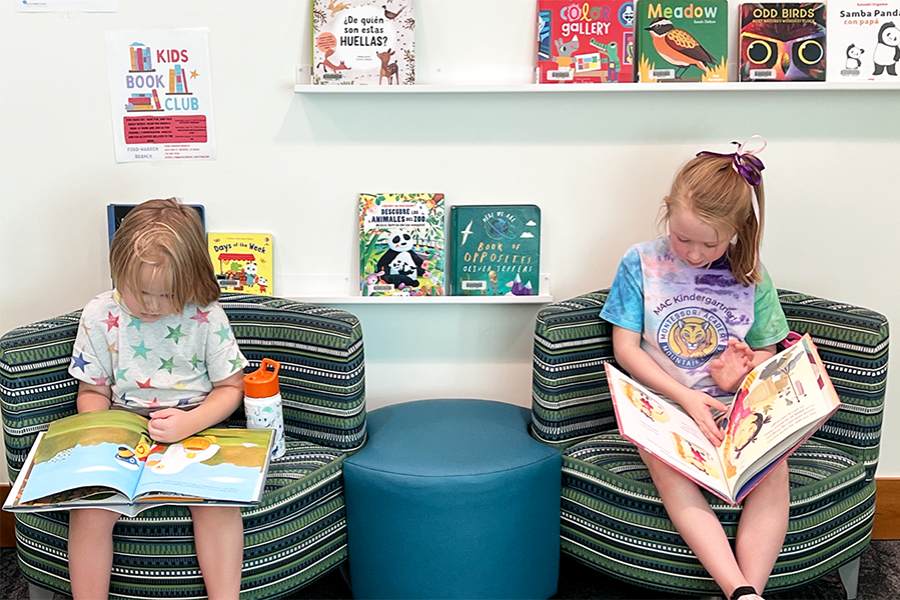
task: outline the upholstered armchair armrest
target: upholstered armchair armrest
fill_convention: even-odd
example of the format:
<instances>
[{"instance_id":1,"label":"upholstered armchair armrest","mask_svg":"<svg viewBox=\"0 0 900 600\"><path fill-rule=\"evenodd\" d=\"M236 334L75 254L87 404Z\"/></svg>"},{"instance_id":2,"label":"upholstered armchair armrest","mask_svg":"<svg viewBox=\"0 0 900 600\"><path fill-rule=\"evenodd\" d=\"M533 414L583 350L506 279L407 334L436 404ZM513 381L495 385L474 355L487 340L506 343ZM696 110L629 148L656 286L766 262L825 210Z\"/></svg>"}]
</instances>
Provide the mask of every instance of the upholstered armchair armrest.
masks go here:
<instances>
[{"instance_id":1,"label":"upholstered armchair armrest","mask_svg":"<svg viewBox=\"0 0 900 600\"><path fill-rule=\"evenodd\" d=\"M0 337L0 412L2 416L6 458L10 480L15 479L39 431L46 430L50 422L75 413L78 382L67 373L81 312L76 312L17 328Z\"/></svg>"},{"instance_id":2,"label":"upholstered armchair armrest","mask_svg":"<svg viewBox=\"0 0 900 600\"><path fill-rule=\"evenodd\" d=\"M536 316L533 356L532 408L531 434L541 441L562 447L604 431L616 429L616 422L610 399L603 363L613 360L611 326L600 318L599 314L609 290L602 290L546 306Z\"/></svg>"},{"instance_id":3,"label":"upholstered armchair armrest","mask_svg":"<svg viewBox=\"0 0 900 600\"><path fill-rule=\"evenodd\" d=\"M802 334L809 333L815 344L842 403L839 410L813 437L855 454L864 463L868 478L872 479L878 462L888 365L889 327L885 316L868 309L786 290L779 290L779 298L791 329Z\"/></svg>"}]
</instances>

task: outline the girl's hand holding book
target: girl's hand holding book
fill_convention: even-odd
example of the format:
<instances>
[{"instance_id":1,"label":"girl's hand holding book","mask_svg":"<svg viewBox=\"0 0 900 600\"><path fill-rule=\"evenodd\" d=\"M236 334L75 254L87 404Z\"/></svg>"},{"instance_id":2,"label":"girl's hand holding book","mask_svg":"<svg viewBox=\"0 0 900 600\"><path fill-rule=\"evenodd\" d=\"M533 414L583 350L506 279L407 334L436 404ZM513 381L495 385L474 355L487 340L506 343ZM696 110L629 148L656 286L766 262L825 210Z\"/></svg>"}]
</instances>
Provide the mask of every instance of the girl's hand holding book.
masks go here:
<instances>
[{"instance_id":1,"label":"girl's hand holding book","mask_svg":"<svg viewBox=\"0 0 900 600\"><path fill-rule=\"evenodd\" d=\"M681 406L696 423L701 431L713 445L718 446L722 443L724 434L715 421L711 409L723 412L727 411L727 406L706 393L694 390L686 389L685 393L676 399Z\"/></svg>"},{"instance_id":2,"label":"girl's hand holding book","mask_svg":"<svg viewBox=\"0 0 900 600\"><path fill-rule=\"evenodd\" d=\"M165 408L152 413L148 426L148 432L153 440L164 443L175 443L196 433L194 425L189 413L177 408Z\"/></svg>"}]
</instances>

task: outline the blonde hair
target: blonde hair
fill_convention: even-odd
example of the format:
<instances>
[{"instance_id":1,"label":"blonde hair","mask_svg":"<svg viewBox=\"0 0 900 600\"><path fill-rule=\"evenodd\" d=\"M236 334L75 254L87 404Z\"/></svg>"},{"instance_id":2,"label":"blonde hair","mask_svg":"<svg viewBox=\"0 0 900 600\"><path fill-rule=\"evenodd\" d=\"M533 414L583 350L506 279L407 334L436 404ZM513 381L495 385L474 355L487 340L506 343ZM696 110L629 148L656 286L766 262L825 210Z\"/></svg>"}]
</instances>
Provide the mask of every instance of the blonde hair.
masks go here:
<instances>
[{"instance_id":1,"label":"blonde hair","mask_svg":"<svg viewBox=\"0 0 900 600\"><path fill-rule=\"evenodd\" d=\"M204 307L218 299L220 291L209 256L202 225L198 214L193 208L181 204L173 198L148 200L133 208L123 220L112 241L110 251L110 266L113 282L116 288L140 291L140 274L142 265L150 265L154 270L154 275L164 276L171 287L173 308L179 312L189 303Z\"/></svg>"},{"instance_id":2,"label":"blonde hair","mask_svg":"<svg viewBox=\"0 0 900 600\"><path fill-rule=\"evenodd\" d=\"M690 210L702 221L718 230L727 228L735 231L736 244L729 244L726 254L733 275L738 282L746 286L761 281L759 258L764 220L764 192L762 180L757 186L752 186L733 168L731 156L702 155L692 159L679 170L674 179L670 193L664 200L661 222L667 223L675 206ZM759 219L755 216L752 201L754 192L758 201Z\"/></svg>"}]
</instances>

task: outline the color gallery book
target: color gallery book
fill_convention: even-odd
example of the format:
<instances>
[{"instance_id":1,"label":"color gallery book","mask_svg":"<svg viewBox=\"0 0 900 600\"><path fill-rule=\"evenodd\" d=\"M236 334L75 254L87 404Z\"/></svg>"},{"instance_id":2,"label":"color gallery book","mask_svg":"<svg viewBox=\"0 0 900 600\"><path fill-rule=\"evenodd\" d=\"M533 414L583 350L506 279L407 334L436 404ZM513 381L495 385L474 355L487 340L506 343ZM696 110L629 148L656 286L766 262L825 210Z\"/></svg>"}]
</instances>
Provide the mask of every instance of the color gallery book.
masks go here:
<instances>
[{"instance_id":1,"label":"color gallery book","mask_svg":"<svg viewBox=\"0 0 900 600\"><path fill-rule=\"evenodd\" d=\"M77 414L53 422L46 432L39 433L3 507L8 511L31 512L85 508L103 508L131 516L153 507L168 504L249 506L259 501L263 492L274 430L261 429L215 428L205 430L177 443L167 444L155 443L148 435L146 418L124 410L107 410Z\"/></svg>"},{"instance_id":2,"label":"color gallery book","mask_svg":"<svg viewBox=\"0 0 900 600\"><path fill-rule=\"evenodd\" d=\"M729 409L719 423L724 429L724 440L719 447L714 446L703 434L693 419L672 402L660 397L607 363L605 367L620 432L622 436L666 463L731 505L739 504L766 475L826 422L839 408L840 402L814 345L808 335L795 344L754 368L743 380Z\"/></svg>"}]
</instances>

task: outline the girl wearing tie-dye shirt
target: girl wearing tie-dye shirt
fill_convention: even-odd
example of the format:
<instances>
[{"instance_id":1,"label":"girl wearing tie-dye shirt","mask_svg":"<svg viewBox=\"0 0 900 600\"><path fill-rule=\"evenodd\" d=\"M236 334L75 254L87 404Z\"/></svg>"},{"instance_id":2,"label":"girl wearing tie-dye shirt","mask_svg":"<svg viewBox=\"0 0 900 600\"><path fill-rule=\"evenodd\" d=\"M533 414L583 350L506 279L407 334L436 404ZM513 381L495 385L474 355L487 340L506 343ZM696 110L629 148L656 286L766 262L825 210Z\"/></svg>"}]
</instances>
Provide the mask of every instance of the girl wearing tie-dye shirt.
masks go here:
<instances>
[{"instance_id":1,"label":"girl wearing tie-dye shirt","mask_svg":"<svg viewBox=\"0 0 900 600\"><path fill-rule=\"evenodd\" d=\"M202 226L194 210L171 199L146 201L128 212L110 247L110 266L115 289L96 296L83 310L69 371L80 382L76 405L79 413L114 408L128 410L150 417L148 431L153 440L172 444L223 421L239 407L243 397L243 367L248 363L238 347L224 310L218 305L219 289L209 257ZM196 552L209 598L239 598L243 545L243 528L239 508L218 506L191 506ZM70 580L74 599L107 598L112 559L112 529L121 514L103 509L81 509L70 511L68 552Z\"/></svg>"},{"instance_id":2,"label":"girl wearing tie-dye shirt","mask_svg":"<svg viewBox=\"0 0 900 600\"><path fill-rule=\"evenodd\" d=\"M775 344L787 337L788 327L771 280L759 259L764 213L764 198L761 172L764 167L753 152L741 145L733 155L702 152L679 170L663 203L663 220L668 231L664 237L631 247L621 262L600 317L612 324L614 357L635 379L678 403L713 444L720 445L724 436L715 419L750 368L775 354ZM787 463L782 462L746 497L733 550L718 519L694 482L648 453L640 451L670 517L678 531L729 599L758 600L783 544L787 526L789 493Z\"/></svg>"}]
</instances>

